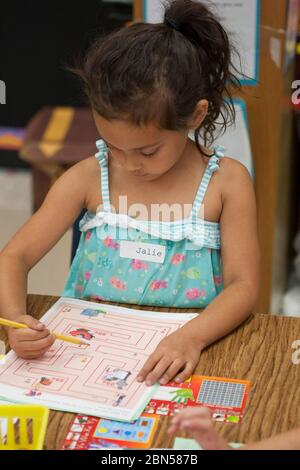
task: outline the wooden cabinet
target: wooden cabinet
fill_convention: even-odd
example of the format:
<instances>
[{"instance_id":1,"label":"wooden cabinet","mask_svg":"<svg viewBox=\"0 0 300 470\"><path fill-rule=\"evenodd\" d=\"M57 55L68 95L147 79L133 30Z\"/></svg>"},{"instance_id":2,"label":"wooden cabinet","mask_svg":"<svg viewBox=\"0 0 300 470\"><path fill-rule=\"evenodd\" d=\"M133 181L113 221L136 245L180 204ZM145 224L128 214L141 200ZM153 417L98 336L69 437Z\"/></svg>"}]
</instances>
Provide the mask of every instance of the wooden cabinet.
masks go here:
<instances>
[{"instance_id":1,"label":"wooden cabinet","mask_svg":"<svg viewBox=\"0 0 300 470\"><path fill-rule=\"evenodd\" d=\"M286 32L289 6L289 0L261 0L260 49L260 62L259 85L254 87L243 87L242 98L246 101L248 110L250 135L254 161L255 177L255 187L257 199L258 215L258 227L261 252L261 289L257 307L257 311L279 313L282 295L286 287L288 268L288 258L290 239L290 222L292 163L293 112L291 102L294 63L291 61L288 68L285 67ZM134 0L134 19L139 20L143 18L143 0Z\"/></svg>"}]
</instances>

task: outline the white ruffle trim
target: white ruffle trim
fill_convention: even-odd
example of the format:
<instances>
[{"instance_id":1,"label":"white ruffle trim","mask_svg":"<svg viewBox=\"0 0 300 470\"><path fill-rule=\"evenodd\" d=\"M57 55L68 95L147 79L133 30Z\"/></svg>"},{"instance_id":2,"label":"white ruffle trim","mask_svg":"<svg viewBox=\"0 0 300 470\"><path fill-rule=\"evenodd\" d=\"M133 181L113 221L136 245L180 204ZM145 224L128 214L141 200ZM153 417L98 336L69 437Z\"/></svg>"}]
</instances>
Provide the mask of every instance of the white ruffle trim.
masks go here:
<instances>
[{"instance_id":1,"label":"white ruffle trim","mask_svg":"<svg viewBox=\"0 0 300 470\"><path fill-rule=\"evenodd\" d=\"M80 230L84 232L107 224L109 226L127 230L133 229L149 235L156 238L174 241L188 240L200 247L205 246L209 248L220 249L220 231L218 223L208 222L198 218L194 221L187 219L183 221L166 222L144 221L137 220L125 214L120 214L102 211L94 215L87 212L80 223ZM125 240L131 237L124 237Z\"/></svg>"}]
</instances>

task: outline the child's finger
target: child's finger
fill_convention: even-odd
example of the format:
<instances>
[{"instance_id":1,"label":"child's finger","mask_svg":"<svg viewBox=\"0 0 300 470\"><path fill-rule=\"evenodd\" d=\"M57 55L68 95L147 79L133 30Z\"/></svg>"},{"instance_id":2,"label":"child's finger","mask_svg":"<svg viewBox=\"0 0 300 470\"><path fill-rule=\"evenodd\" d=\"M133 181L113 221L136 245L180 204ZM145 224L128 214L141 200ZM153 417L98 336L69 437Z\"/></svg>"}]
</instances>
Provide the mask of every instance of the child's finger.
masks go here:
<instances>
[{"instance_id":1,"label":"child's finger","mask_svg":"<svg viewBox=\"0 0 300 470\"><path fill-rule=\"evenodd\" d=\"M213 425L212 421L207 419L191 418L193 419L183 420L180 427L184 431L189 432L194 439L205 449L209 450L224 449L229 448L223 438L219 435Z\"/></svg>"},{"instance_id":2,"label":"child's finger","mask_svg":"<svg viewBox=\"0 0 300 470\"><path fill-rule=\"evenodd\" d=\"M14 336L16 340L21 341L33 341L40 340L47 337L50 333L48 329L44 329L40 331L34 330L29 328L27 329L22 329L14 330Z\"/></svg>"},{"instance_id":3,"label":"child's finger","mask_svg":"<svg viewBox=\"0 0 300 470\"><path fill-rule=\"evenodd\" d=\"M35 352L48 348L53 344L56 339L54 335L48 335L47 337L39 340L33 341L25 341L21 343L23 351L25 352Z\"/></svg>"},{"instance_id":4,"label":"child's finger","mask_svg":"<svg viewBox=\"0 0 300 470\"><path fill-rule=\"evenodd\" d=\"M181 413L178 413L172 417L171 424L174 425L178 424L180 422L181 418Z\"/></svg>"},{"instance_id":5,"label":"child's finger","mask_svg":"<svg viewBox=\"0 0 300 470\"><path fill-rule=\"evenodd\" d=\"M176 433L179 428L177 425L172 425L168 428L167 433L170 435L172 435Z\"/></svg>"},{"instance_id":6,"label":"child's finger","mask_svg":"<svg viewBox=\"0 0 300 470\"><path fill-rule=\"evenodd\" d=\"M195 365L192 363L188 362L185 367L183 371L179 373L175 379L176 384L177 383L181 383L184 382L187 378L191 376L192 372L194 371Z\"/></svg>"},{"instance_id":7,"label":"child's finger","mask_svg":"<svg viewBox=\"0 0 300 470\"><path fill-rule=\"evenodd\" d=\"M170 366L167 370L163 375L163 376L159 381L159 383L163 385L166 384L173 379L178 371L183 368L184 362L182 359L176 359Z\"/></svg>"},{"instance_id":8,"label":"child's finger","mask_svg":"<svg viewBox=\"0 0 300 470\"><path fill-rule=\"evenodd\" d=\"M192 417L194 418L189 418L183 419L180 423L180 428L184 429L186 431L192 432L196 431L197 432L201 432L205 433L210 431L213 430L213 424L211 420L207 419L200 419L197 417Z\"/></svg>"},{"instance_id":9,"label":"child's finger","mask_svg":"<svg viewBox=\"0 0 300 470\"><path fill-rule=\"evenodd\" d=\"M38 320L33 317L29 315L23 315L17 319L18 322L26 324L29 328L40 331L46 328L44 324Z\"/></svg>"},{"instance_id":10,"label":"child's finger","mask_svg":"<svg viewBox=\"0 0 300 470\"><path fill-rule=\"evenodd\" d=\"M139 382L143 382L150 371L152 371L154 367L160 360L162 356L161 355L154 352L148 359L145 363L143 367L139 373L137 377L137 381Z\"/></svg>"},{"instance_id":11,"label":"child's finger","mask_svg":"<svg viewBox=\"0 0 300 470\"><path fill-rule=\"evenodd\" d=\"M19 354L20 351L31 350L33 345L38 341L44 340L50 337L49 331L40 332L29 329L27 330L15 330L9 334L10 344L11 348L15 350Z\"/></svg>"},{"instance_id":12,"label":"child's finger","mask_svg":"<svg viewBox=\"0 0 300 470\"><path fill-rule=\"evenodd\" d=\"M182 417L180 413L179 413L172 419L171 424L173 426L180 427L183 420L187 418Z\"/></svg>"},{"instance_id":13,"label":"child's finger","mask_svg":"<svg viewBox=\"0 0 300 470\"><path fill-rule=\"evenodd\" d=\"M151 372L147 375L145 379L146 381L146 385L150 386L156 383L162 376L163 375L170 364L169 359L163 358L157 363L157 364Z\"/></svg>"},{"instance_id":14,"label":"child's finger","mask_svg":"<svg viewBox=\"0 0 300 470\"><path fill-rule=\"evenodd\" d=\"M18 353L19 356L24 359L29 360L36 359L42 356L47 352L49 348L48 347L43 349L42 349L38 351L32 352L24 352L20 354Z\"/></svg>"},{"instance_id":15,"label":"child's finger","mask_svg":"<svg viewBox=\"0 0 300 470\"><path fill-rule=\"evenodd\" d=\"M182 429L186 431L192 431L195 427L199 432L202 428L206 429L206 427L212 427L210 416L210 412L207 413L208 410L203 409L204 413L200 413L195 410L191 409L189 413L181 411L180 413L173 417L169 431L171 435L178 430Z\"/></svg>"},{"instance_id":16,"label":"child's finger","mask_svg":"<svg viewBox=\"0 0 300 470\"><path fill-rule=\"evenodd\" d=\"M212 415L212 413L210 409L205 407L199 407L201 406L197 407L188 407L184 409L183 409L175 416L174 417L172 422L176 422L180 421L184 419L192 418L194 417L198 419L211 419Z\"/></svg>"}]
</instances>

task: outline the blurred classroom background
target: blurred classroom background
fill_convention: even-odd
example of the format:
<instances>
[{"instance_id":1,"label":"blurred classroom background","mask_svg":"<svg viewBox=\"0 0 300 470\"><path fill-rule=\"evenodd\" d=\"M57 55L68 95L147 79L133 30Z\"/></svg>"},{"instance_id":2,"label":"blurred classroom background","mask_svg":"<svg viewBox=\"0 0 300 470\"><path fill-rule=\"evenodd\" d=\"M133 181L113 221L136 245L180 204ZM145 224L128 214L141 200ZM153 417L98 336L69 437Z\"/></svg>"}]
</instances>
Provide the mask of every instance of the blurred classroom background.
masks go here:
<instances>
[{"instance_id":1,"label":"blurred classroom background","mask_svg":"<svg viewBox=\"0 0 300 470\"><path fill-rule=\"evenodd\" d=\"M84 4L58 0L38 2L31 0L20 2L12 0L1 5L0 28L0 79L6 86L0 109L0 250L17 230L41 204L50 186L63 171L77 161L94 153L97 134L77 81L64 67L75 56L82 52L98 33L111 31L132 21L144 18L148 21L157 20L157 0L127 0L119 1L90 0ZM239 120L238 126L225 137L226 145L234 155L236 149L243 149L236 157L242 160L252 174L257 195L259 235L262 254L262 271L261 290L257 312L300 316L300 208L299 173L300 105L292 97L296 80L300 80L300 41L299 0L246 0L253 5L253 26L247 37L252 38L253 69L258 76L250 83L245 83L241 94L236 98ZM62 292L70 264L74 230L70 230L53 249L30 273L28 293L58 295ZM231 17L230 27L233 31L240 26L237 18Z\"/></svg>"}]
</instances>

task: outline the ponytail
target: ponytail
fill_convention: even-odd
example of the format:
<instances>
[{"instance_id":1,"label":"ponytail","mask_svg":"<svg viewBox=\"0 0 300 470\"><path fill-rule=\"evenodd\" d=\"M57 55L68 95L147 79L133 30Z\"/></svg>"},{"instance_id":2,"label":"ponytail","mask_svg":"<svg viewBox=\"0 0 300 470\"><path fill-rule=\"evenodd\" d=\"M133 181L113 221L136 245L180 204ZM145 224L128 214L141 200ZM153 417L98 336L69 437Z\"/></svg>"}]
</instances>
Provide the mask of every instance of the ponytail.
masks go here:
<instances>
[{"instance_id":1,"label":"ponytail","mask_svg":"<svg viewBox=\"0 0 300 470\"><path fill-rule=\"evenodd\" d=\"M205 143L214 141L217 126L220 133L224 132L227 126L235 122L235 110L231 94L230 87L240 89L240 84L236 75L238 72L232 62L233 54L239 55L230 42L227 34L219 20L204 3L190 0L174 0L168 2L164 16L164 24L173 30L173 34L181 35L193 45L194 52L197 56L199 68L199 81L203 82L201 88L203 94L198 98L207 99L209 104L207 117L202 124L196 131L196 141L199 145L199 136L201 133ZM220 122L216 121L221 116Z\"/></svg>"}]
</instances>

